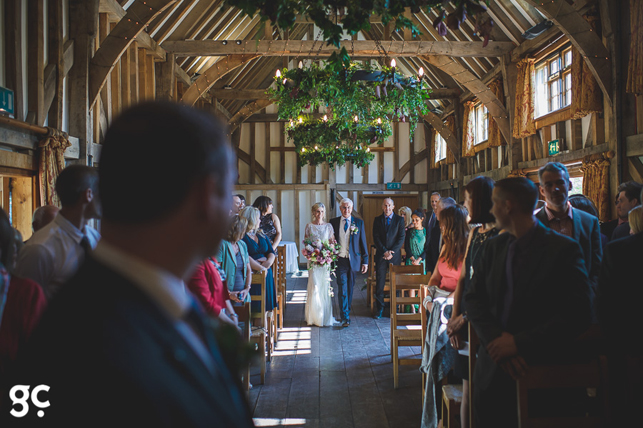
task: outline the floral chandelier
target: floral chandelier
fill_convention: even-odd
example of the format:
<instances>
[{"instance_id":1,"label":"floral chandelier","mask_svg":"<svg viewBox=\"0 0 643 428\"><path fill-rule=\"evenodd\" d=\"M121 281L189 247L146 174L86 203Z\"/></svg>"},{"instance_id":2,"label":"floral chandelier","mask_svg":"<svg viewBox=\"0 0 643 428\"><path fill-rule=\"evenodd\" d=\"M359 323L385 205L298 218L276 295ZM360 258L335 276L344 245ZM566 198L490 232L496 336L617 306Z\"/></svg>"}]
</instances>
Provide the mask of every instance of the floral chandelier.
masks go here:
<instances>
[{"instance_id":1,"label":"floral chandelier","mask_svg":"<svg viewBox=\"0 0 643 428\"><path fill-rule=\"evenodd\" d=\"M382 145L392 134L392 121L396 119L410 124L411 138L421 116L430 110L426 103L430 90L423 78L423 69L420 68L418 77L406 77L397 73L395 60L390 61L392 66L379 69L349 60L347 55L334 55L323 67L313 64L305 69L301 60L298 68L277 70L275 77L275 85L268 90L269 95L279 106L278 119L287 121L286 134L295 143L299 166L320 164L327 161L332 169L337 165L342 165L349 161L360 168L367 165L375 158L369 146L373 144ZM325 108L325 114L313 114L320 108Z\"/></svg>"}]
</instances>

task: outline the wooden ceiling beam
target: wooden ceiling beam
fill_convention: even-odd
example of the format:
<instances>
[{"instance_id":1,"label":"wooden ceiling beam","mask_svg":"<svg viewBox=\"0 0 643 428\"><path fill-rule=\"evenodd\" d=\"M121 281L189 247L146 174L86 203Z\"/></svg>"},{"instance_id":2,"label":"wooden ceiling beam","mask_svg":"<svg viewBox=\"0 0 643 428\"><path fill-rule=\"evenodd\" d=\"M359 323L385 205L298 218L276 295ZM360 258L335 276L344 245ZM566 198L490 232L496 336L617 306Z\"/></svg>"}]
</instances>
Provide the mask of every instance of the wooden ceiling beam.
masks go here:
<instances>
[{"instance_id":1,"label":"wooden ceiling beam","mask_svg":"<svg viewBox=\"0 0 643 428\"><path fill-rule=\"evenodd\" d=\"M316 52L311 51L314 41L290 40L278 40L266 41L242 40L239 45L233 40L184 40L182 41L165 41L161 46L166 50L174 53L178 56L219 56L244 54L260 54L266 56L326 57L337 51L336 47L324 45ZM482 47L482 42L425 41L384 41L380 43L390 55L412 57L416 56L439 55L462 57L477 57L488 56L499 57L511 51L515 46L512 42L498 42L490 41L486 48ZM353 57L367 57L380 56L375 41L359 41L342 41L341 46L354 51Z\"/></svg>"}]
</instances>

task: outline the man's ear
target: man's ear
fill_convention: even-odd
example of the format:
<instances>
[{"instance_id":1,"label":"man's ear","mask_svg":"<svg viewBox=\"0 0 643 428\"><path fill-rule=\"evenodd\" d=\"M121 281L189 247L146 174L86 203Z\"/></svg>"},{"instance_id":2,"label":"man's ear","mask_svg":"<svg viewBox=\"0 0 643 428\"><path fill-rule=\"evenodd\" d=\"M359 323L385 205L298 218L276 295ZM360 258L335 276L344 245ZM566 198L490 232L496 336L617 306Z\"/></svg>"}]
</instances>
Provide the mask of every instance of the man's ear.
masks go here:
<instances>
[{"instance_id":1,"label":"man's ear","mask_svg":"<svg viewBox=\"0 0 643 428\"><path fill-rule=\"evenodd\" d=\"M570 179L568 182L568 191L571 191L573 188L573 184Z\"/></svg>"},{"instance_id":2,"label":"man's ear","mask_svg":"<svg viewBox=\"0 0 643 428\"><path fill-rule=\"evenodd\" d=\"M83 193L83 202L87 203L91 203L94 197L93 192L91 188L87 188Z\"/></svg>"},{"instance_id":3,"label":"man's ear","mask_svg":"<svg viewBox=\"0 0 643 428\"><path fill-rule=\"evenodd\" d=\"M544 198L546 198L546 196L544 192L544 189L542 185L539 185L538 188L539 190L539 194Z\"/></svg>"}]
</instances>

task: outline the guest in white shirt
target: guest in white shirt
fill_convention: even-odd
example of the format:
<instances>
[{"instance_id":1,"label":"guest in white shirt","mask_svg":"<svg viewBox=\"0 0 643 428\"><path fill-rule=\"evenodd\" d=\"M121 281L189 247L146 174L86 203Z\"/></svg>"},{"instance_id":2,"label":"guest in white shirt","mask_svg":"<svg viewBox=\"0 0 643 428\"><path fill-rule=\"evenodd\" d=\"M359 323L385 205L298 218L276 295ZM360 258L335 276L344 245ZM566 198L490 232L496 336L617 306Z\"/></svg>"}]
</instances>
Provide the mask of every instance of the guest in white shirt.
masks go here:
<instances>
[{"instance_id":1,"label":"guest in white shirt","mask_svg":"<svg viewBox=\"0 0 643 428\"><path fill-rule=\"evenodd\" d=\"M63 206L54 220L36 232L28 241L20 252L15 270L17 275L31 279L40 284L49 299L57 292L61 285L72 277L84 260L86 251L95 247L100 237L99 233L87 224L88 220L101 218L101 207L98 197L98 173L94 168L80 165L72 165L63 170L56 181L56 192Z\"/></svg>"}]
</instances>

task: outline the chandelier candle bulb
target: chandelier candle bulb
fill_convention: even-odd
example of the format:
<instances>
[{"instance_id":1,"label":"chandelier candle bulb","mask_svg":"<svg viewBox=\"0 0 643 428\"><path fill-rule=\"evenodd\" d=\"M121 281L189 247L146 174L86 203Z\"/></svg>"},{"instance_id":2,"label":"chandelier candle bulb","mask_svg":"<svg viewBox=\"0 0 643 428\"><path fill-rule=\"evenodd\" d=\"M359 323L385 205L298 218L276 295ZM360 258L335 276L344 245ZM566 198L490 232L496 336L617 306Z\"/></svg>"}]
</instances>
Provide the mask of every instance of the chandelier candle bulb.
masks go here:
<instances>
[{"instance_id":1,"label":"chandelier candle bulb","mask_svg":"<svg viewBox=\"0 0 643 428\"><path fill-rule=\"evenodd\" d=\"M328 118L326 114L323 116L323 121L326 122L327 122Z\"/></svg>"},{"instance_id":2,"label":"chandelier candle bulb","mask_svg":"<svg viewBox=\"0 0 643 428\"><path fill-rule=\"evenodd\" d=\"M359 119L357 115L354 117L354 121L357 123L359 120Z\"/></svg>"},{"instance_id":3,"label":"chandelier candle bulb","mask_svg":"<svg viewBox=\"0 0 643 428\"><path fill-rule=\"evenodd\" d=\"M276 77L279 78L281 77L281 73L279 69L277 69L276 72Z\"/></svg>"},{"instance_id":4,"label":"chandelier candle bulb","mask_svg":"<svg viewBox=\"0 0 643 428\"><path fill-rule=\"evenodd\" d=\"M298 64L298 68L301 69L303 69L303 61L300 60Z\"/></svg>"}]
</instances>

